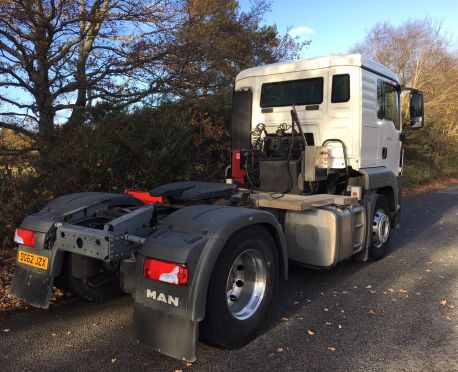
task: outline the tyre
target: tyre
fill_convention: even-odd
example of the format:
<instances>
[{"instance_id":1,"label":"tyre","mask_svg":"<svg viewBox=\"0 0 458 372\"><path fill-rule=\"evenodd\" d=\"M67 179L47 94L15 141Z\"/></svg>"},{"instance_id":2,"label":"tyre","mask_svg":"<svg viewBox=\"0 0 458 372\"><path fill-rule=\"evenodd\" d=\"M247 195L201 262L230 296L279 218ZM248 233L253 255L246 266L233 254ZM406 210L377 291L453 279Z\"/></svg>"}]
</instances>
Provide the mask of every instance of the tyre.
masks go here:
<instances>
[{"instance_id":1,"label":"tyre","mask_svg":"<svg viewBox=\"0 0 458 372\"><path fill-rule=\"evenodd\" d=\"M73 275L72 265L77 255L71 253L67 253L64 259L62 274L56 278L56 286L65 291L70 292L83 299L91 302L100 303L119 297L123 294L120 287L119 270L119 263L105 263L99 260L84 257L84 260L78 260L79 270L96 272L88 278L78 278ZM83 265L86 267L81 267Z\"/></svg>"},{"instance_id":2,"label":"tyre","mask_svg":"<svg viewBox=\"0 0 458 372\"><path fill-rule=\"evenodd\" d=\"M383 195L378 195L376 203L372 220L372 243L369 249L369 258L373 260L378 260L384 256L387 250L388 245L390 236L391 229L390 210L388 201Z\"/></svg>"},{"instance_id":3,"label":"tyre","mask_svg":"<svg viewBox=\"0 0 458 372\"><path fill-rule=\"evenodd\" d=\"M229 239L217 260L213 270L207 295L206 314L200 328L202 339L208 343L222 348L234 348L243 346L254 338L272 303L278 276L278 258L275 243L267 230L260 226L253 226L239 231Z\"/></svg>"}]
</instances>

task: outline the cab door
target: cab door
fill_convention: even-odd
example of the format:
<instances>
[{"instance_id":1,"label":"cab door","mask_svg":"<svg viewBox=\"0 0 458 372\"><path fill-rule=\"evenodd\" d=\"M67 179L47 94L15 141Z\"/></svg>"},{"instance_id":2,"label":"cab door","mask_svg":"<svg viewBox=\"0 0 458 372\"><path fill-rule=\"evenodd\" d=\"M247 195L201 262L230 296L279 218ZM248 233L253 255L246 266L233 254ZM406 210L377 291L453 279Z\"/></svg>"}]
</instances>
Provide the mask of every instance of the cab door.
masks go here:
<instances>
[{"instance_id":1,"label":"cab door","mask_svg":"<svg viewBox=\"0 0 458 372\"><path fill-rule=\"evenodd\" d=\"M379 133L378 140L378 147L377 162L379 166L385 166L391 170L397 176L400 172L399 158L401 151L401 146L400 135L401 131L400 102L400 91L399 87L390 82L384 80L378 79L377 84L377 113Z\"/></svg>"}]
</instances>

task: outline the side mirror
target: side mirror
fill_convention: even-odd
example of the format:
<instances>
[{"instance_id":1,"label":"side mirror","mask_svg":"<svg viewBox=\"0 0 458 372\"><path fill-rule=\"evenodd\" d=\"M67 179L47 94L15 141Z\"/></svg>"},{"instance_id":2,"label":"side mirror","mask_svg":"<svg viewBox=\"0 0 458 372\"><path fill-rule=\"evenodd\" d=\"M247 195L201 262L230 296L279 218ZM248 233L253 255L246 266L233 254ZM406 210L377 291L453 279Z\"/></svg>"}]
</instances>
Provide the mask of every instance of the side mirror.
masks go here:
<instances>
[{"instance_id":1,"label":"side mirror","mask_svg":"<svg viewBox=\"0 0 458 372\"><path fill-rule=\"evenodd\" d=\"M410 129L419 129L423 128L424 124L424 110L423 93L419 91L411 91L410 96Z\"/></svg>"}]
</instances>

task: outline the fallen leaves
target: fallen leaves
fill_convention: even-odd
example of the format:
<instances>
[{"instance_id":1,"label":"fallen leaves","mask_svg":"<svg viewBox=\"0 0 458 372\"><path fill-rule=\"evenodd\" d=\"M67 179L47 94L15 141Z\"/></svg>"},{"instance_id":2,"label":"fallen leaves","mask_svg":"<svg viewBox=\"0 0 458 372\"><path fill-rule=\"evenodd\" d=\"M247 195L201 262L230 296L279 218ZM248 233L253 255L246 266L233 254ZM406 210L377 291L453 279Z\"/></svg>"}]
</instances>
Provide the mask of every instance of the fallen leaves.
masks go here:
<instances>
[{"instance_id":1,"label":"fallen leaves","mask_svg":"<svg viewBox=\"0 0 458 372\"><path fill-rule=\"evenodd\" d=\"M307 334L310 336L314 336L315 334L312 330L308 329L310 330L307 330Z\"/></svg>"},{"instance_id":2,"label":"fallen leaves","mask_svg":"<svg viewBox=\"0 0 458 372\"><path fill-rule=\"evenodd\" d=\"M284 352L284 349L282 347L278 347L280 348L277 348L277 352L280 353Z\"/></svg>"},{"instance_id":3,"label":"fallen leaves","mask_svg":"<svg viewBox=\"0 0 458 372\"><path fill-rule=\"evenodd\" d=\"M454 309L455 307L455 306L449 303L446 299L441 299L443 300L439 300L439 304L443 306L445 306L451 309Z\"/></svg>"},{"instance_id":4,"label":"fallen leaves","mask_svg":"<svg viewBox=\"0 0 458 372\"><path fill-rule=\"evenodd\" d=\"M369 315L376 315L377 314L373 309L369 309L367 313Z\"/></svg>"},{"instance_id":5,"label":"fallen leaves","mask_svg":"<svg viewBox=\"0 0 458 372\"><path fill-rule=\"evenodd\" d=\"M3 329L3 332L7 333L10 332L10 329Z\"/></svg>"},{"instance_id":6,"label":"fallen leaves","mask_svg":"<svg viewBox=\"0 0 458 372\"><path fill-rule=\"evenodd\" d=\"M334 347L327 347L327 351L328 350L332 352L336 352L336 348Z\"/></svg>"},{"instance_id":7,"label":"fallen leaves","mask_svg":"<svg viewBox=\"0 0 458 372\"><path fill-rule=\"evenodd\" d=\"M111 363L115 363L117 359L118 358L111 358Z\"/></svg>"}]
</instances>

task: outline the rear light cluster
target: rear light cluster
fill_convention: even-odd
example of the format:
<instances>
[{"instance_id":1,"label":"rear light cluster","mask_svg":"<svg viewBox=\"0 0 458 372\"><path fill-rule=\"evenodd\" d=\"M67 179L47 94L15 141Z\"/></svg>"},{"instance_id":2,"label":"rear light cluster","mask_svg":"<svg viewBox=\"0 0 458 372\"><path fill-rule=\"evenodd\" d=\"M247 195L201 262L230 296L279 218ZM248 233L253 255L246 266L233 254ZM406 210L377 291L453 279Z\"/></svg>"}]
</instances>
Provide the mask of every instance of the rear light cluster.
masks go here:
<instances>
[{"instance_id":1,"label":"rear light cluster","mask_svg":"<svg viewBox=\"0 0 458 372\"><path fill-rule=\"evenodd\" d=\"M159 260L150 258L145 258L143 267L144 277L157 281L169 283L177 285L183 285L187 284L188 278L188 269L185 264L181 264L164 261Z\"/></svg>"},{"instance_id":2,"label":"rear light cluster","mask_svg":"<svg viewBox=\"0 0 458 372\"><path fill-rule=\"evenodd\" d=\"M232 173L232 178L237 182L243 184L245 181L246 171L242 166L242 161L241 150L233 150L232 153L232 161L231 165Z\"/></svg>"},{"instance_id":3,"label":"rear light cluster","mask_svg":"<svg viewBox=\"0 0 458 372\"><path fill-rule=\"evenodd\" d=\"M35 246L36 238L36 233L33 231L25 229L17 228L15 232L14 239L15 243L30 247L34 247Z\"/></svg>"}]
</instances>

